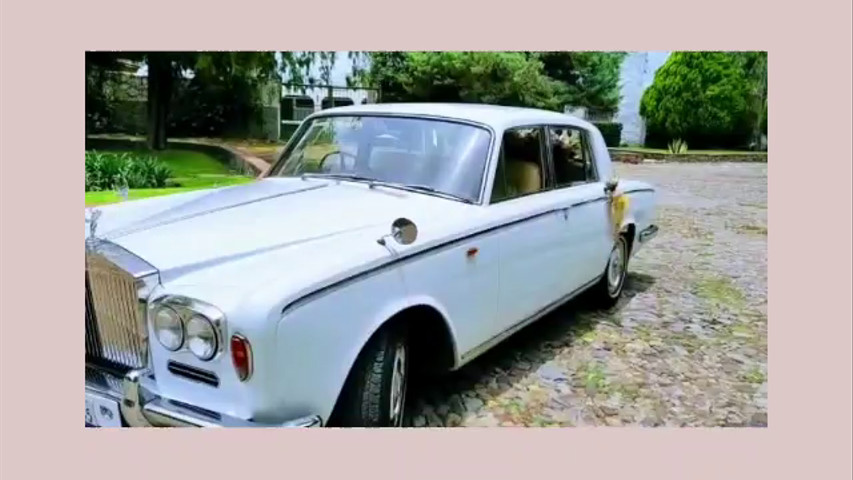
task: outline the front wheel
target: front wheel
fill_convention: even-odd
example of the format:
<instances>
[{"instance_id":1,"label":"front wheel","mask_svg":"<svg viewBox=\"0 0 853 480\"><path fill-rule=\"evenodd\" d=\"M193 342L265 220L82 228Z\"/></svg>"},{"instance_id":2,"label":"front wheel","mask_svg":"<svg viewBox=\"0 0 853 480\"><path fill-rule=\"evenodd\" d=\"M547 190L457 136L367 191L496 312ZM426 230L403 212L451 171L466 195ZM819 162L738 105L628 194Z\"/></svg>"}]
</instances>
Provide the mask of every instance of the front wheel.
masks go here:
<instances>
[{"instance_id":1,"label":"front wheel","mask_svg":"<svg viewBox=\"0 0 853 480\"><path fill-rule=\"evenodd\" d=\"M627 272L628 256L628 244L626 236L623 234L618 237L611 251L605 271L599 282L593 288L593 295L597 303L604 308L611 308L617 303L622 293Z\"/></svg>"},{"instance_id":2,"label":"front wheel","mask_svg":"<svg viewBox=\"0 0 853 480\"><path fill-rule=\"evenodd\" d=\"M340 424L344 427L399 427L403 425L406 395L409 372L410 349L404 331L398 328L383 327L368 343L358 357L342 393L340 409Z\"/></svg>"}]
</instances>

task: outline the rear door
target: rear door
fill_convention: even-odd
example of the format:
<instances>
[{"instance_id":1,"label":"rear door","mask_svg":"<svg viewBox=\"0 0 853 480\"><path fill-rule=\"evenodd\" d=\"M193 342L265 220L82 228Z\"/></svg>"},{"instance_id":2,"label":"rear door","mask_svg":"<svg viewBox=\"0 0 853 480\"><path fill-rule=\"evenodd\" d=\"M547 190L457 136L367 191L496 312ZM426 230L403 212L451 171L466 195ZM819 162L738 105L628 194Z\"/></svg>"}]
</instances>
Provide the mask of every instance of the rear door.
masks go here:
<instances>
[{"instance_id":1,"label":"rear door","mask_svg":"<svg viewBox=\"0 0 853 480\"><path fill-rule=\"evenodd\" d=\"M588 134L584 129L563 125L553 125L548 127L548 151L554 178L554 186L568 212L566 227L563 232L564 257L568 263L565 273L563 289L567 294L583 287L595 280L603 273L612 244L609 216L609 201L604 189L604 183L600 180L590 146Z\"/></svg>"}]
</instances>

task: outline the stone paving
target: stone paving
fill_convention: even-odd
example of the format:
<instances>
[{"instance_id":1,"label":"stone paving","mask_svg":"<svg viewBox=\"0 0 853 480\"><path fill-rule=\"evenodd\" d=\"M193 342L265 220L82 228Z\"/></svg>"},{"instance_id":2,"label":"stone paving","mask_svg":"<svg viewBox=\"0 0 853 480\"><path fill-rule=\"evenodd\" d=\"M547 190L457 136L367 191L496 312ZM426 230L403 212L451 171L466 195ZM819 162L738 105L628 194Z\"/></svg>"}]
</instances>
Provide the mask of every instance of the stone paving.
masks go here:
<instances>
[{"instance_id":1,"label":"stone paving","mask_svg":"<svg viewBox=\"0 0 853 480\"><path fill-rule=\"evenodd\" d=\"M646 180L659 188L658 236L631 260L623 301L611 311L592 310L583 300L575 300L525 329L455 373L412 383L407 424L414 426L767 426L767 164L659 164L616 164L619 177Z\"/></svg>"}]
</instances>

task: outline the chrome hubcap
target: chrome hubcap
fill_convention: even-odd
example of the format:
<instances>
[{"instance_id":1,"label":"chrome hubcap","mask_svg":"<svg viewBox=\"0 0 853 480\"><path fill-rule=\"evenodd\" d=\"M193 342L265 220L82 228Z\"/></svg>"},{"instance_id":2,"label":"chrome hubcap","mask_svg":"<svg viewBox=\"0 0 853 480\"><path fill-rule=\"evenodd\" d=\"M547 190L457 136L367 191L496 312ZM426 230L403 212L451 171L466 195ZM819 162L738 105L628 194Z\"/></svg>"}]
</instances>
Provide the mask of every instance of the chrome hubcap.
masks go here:
<instances>
[{"instance_id":1,"label":"chrome hubcap","mask_svg":"<svg viewBox=\"0 0 853 480\"><path fill-rule=\"evenodd\" d=\"M406 384L406 350L405 345L400 344L395 349L391 382L390 403L390 423L395 426L402 424Z\"/></svg>"},{"instance_id":2,"label":"chrome hubcap","mask_svg":"<svg viewBox=\"0 0 853 480\"><path fill-rule=\"evenodd\" d=\"M624 241L620 240L614 247L610 255L607 274L608 286L608 290L611 295L616 295L621 287L624 271L624 251L625 247Z\"/></svg>"}]
</instances>

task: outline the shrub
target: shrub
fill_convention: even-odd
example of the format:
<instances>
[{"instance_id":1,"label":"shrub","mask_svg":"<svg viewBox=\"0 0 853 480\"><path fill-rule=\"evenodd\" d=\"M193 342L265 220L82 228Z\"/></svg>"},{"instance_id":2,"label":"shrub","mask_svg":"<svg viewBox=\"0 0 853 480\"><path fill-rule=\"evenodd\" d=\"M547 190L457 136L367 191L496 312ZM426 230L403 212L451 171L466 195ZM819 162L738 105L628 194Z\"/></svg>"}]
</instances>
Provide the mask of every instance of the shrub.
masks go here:
<instances>
[{"instance_id":1,"label":"shrub","mask_svg":"<svg viewBox=\"0 0 853 480\"><path fill-rule=\"evenodd\" d=\"M665 145L670 139L679 138L688 141L696 148L738 148L746 145L750 136L749 113L750 84L739 57L733 52L675 52L656 73L654 83L644 92L639 111L647 123L647 146Z\"/></svg>"},{"instance_id":2,"label":"shrub","mask_svg":"<svg viewBox=\"0 0 853 480\"><path fill-rule=\"evenodd\" d=\"M288 141L295 132L300 125L297 123L283 123L281 127L281 131L280 138L281 140Z\"/></svg>"},{"instance_id":3,"label":"shrub","mask_svg":"<svg viewBox=\"0 0 853 480\"><path fill-rule=\"evenodd\" d=\"M139 157L129 152L115 153L108 153L92 151L85 154L85 191L96 191L117 189L125 186L129 188L164 188L171 173L170 169L154 157L150 156Z\"/></svg>"},{"instance_id":4,"label":"shrub","mask_svg":"<svg viewBox=\"0 0 853 480\"><path fill-rule=\"evenodd\" d=\"M622 126L622 123L610 122L599 122L593 124L598 128L602 135L607 146L610 147L616 147L620 146Z\"/></svg>"},{"instance_id":5,"label":"shrub","mask_svg":"<svg viewBox=\"0 0 853 480\"><path fill-rule=\"evenodd\" d=\"M674 154L683 154L687 153L688 148L687 143L680 139L675 139L668 144L668 149L669 153Z\"/></svg>"}]
</instances>

